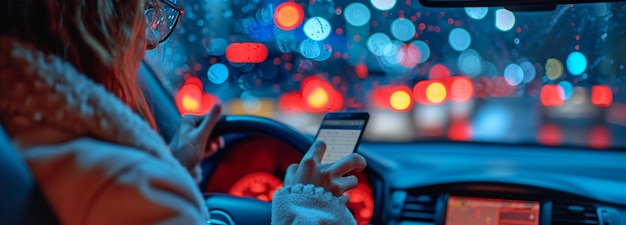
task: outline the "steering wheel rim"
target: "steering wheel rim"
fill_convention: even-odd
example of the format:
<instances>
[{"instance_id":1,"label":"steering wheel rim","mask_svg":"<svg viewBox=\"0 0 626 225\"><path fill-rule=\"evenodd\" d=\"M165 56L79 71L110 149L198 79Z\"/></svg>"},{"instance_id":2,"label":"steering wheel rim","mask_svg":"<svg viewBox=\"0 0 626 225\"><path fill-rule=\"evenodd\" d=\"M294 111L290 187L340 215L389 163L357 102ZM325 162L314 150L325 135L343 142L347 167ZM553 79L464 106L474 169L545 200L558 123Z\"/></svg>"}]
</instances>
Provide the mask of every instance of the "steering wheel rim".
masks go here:
<instances>
[{"instance_id":1,"label":"steering wheel rim","mask_svg":"<svg viewBox=\"0 0 626 225\"><path fill-rule=\"evenodd\" d=\"M285 142L304 154L313 143L313 139L290 126L272 119L264 117L249 115L226 115L221 118L212 132L210 137L215 137L238 133L252 134L269 136Z\"/></svg>"},{"instance_id":2,"label":"steering wheel rim","mask_svg":"<svg viewBox=\"0 0 626 225\"><path fill-rule=\"evenodd\" d=\"M234 134L262 135L275 138L291 146L304 154L312 144L313 139L290 126L269 118L249 115L226 115L221 118L212 132L211 137L216 137ZM226 224L271 224L271 203L247 197L239 197L221 193L212 194L208 192L205 196L205 203L211 212L220 212L219 217L223 217L223 212L231 217L232 221L220 221ZM206 186L206 180L201 184L201 186Z\"/></svg>"}]
</instances>

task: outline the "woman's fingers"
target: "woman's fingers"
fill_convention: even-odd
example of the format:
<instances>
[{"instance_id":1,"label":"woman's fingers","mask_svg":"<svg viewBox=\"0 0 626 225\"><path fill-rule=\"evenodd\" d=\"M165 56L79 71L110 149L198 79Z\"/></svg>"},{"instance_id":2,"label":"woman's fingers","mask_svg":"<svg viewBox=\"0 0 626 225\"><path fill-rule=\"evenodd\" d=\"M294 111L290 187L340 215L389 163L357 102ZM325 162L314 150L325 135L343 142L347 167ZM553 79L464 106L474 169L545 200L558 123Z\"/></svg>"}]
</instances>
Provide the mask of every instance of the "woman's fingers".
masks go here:
<instances>
[{"instance_id":1,"label":"woman's fingers","mask_svg":"<svg viewBox=\"0 0 626 225\"><path fill-rule=\"evenodd\" d=\"M356 153L352 153L354 154L348 155L349 156L343 158L336 162L329 165L330 166L329 170L331 171L334 176L342 176L350 172L355 171L361 171L367 166L366 161L363 157Z\"/></svg>"},{"instance_id":2,"label":"woman's fingers","mask_svg":"<svg viewBox=\"0 0 626 225\"><path fill-rule=\"evenodd\" d=\"M336 184L338 187L336 188L340 191L337 193L332 193L336 196L339 196L343 194L345 192L356 187L358 184L358 180L356 176L352 175L349 175L351 176L337 178Z\"/></svg>"},{"instance_id":3,"label":"woman's fingers","mask_svg":"<svg viewBox=\"0 0 626 225\"><path fill-rule=\"evenodd\" d=\"M316 170L321 161L321 157L322 158L325 151L326 146L324 142L318 141L317 140L305 154L301 161L302 166L304 171L302 171L298 175L299 177L306 176L304 177L309 176L301 173L307 172L311 172L314 170Z\"/></svg>"},{"instance_id":4,"label":"woman's fingers","mask_svg":"<svg viewBox=\"0 0 626 225\"><path fill-rule=\"evenodd\" d=\"M197 127L202 133L203 136L208 138L211 133L216 125L219 121L221 117L221 107L219 104L215 104L207 115L204 116L204 119Z\"/></svg>"},{"instance_id":5,"label":"woman's fingers","mask_svg":"<svg viewBox=\"0 0 626 225\"><path fill-rule=\"evenodd\" d=\"M293 182L293 180L298 168L298 164L296 163L294 163L289 165L286 171L284 182L285 187L286 186L288 185L292 185L296 184Z\"/></svg>"}]
</instances>

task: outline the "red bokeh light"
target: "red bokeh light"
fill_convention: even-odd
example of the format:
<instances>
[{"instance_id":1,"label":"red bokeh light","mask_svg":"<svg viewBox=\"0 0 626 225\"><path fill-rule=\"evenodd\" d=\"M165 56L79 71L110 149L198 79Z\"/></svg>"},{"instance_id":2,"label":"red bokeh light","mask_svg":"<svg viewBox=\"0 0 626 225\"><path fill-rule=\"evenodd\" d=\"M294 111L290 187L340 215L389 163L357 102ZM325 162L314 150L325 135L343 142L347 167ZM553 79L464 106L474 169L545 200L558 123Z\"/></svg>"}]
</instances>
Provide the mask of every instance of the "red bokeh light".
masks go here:
<instances>
[{"instance_id":1,"label":"red bokeh light","mask_svg":"<svg viewBox=\"0 0 626 225\"><path fill-rule=\"evenodd\" d=\"M472 98L474 94L474 85L471 79L467 77L463 76L456 76L449 79L448 85L450 92L449 97L451 101L458 102L466 102Z\"/></svg>"},{"instance_id":2,"label":"red bokeh light","mask_svg":"<svg viewBox=\"0 0 626 225\"><path fill-rule=\"evenodd\" d=\"M450 71L445 65L441 64L436 64L438 65L434 65L429 71L428 75L430 80L442 80L447 78L450 77L451 73Z\"/></svg>"},{"instance_id":3,"label":"red bokeh light","mask_svg":"<svg viewBox=\"0 0 626 225\"><path fill-rule=\"evenodd\" d=\"M233 43L229 45L226 49L225 54L226 58L231 62L236 63L258 63L262 62L266 60L268 56L268 50L266 46L262 43L250 42L244 42L240 43Z\"/></svg>"},{"instance_id":4,"label":"red bokeh light","mask_svg":"<svg viewBox=\"0 0 626 225\"><path fill-rule=\"evenodd\" d=\"M468 141L472 139L472 129L471 125L468 121L464 120L459 120L457 121L453 121L450 126L448 130L447 135L450 140L459 141Z\"/></svg>"},{"instance_id":5,"label":"red bokeh light","mask_svg":"<svg viewBox=\"0 0 626 225\"><path fill-rule=\"evenodd\" d=\"M541 126L539 130L537 139L539 143L546 145L556 146L561 144L562 142L562 135L561 131L559 127L553 124L545 124Z\"/></svg>"},{"instance_id":6,"label":"red bokeh light","mask_svg":"<svg viewBox=\"0 0 626 225\"><path fill-rule=\"evenodd\" d=\"M355 71L358 77L361 78L367 78L368 74L368 68L366 64L365 64L362 63L355 66Z\"/></svg>"},{"instance_id":7,"label":"red bokeh light","mask_svg":"<svg viewBox=\"0 0 626 225\"><path fill-rule=\"evenodd\" d=\"M419 104L430 104L430 102L427 97L426 95L426 91L428 87L432 81L418 81L420 82L416 83L413 89L413 93L415 101Z\"/></svg>"},{"instance_id":8,"label":"red bokeh light","mask_svg":"<svg viewBox=\"0 0 626 225\"><path fill-rule=\"evenodd\" d=\"M611 88L605 85L594 85L591 89L591 98L592 104L593 104L599 107L607 107L611 105L613 100L613 94Z\"/></svg>"},{"instance_id":9,"label":"red bokeh light","mask_svg":"<svg viewBox=\"0 0 626 225\"><path fill-rule=\"evenodd\" d=\"M302 97L302 93L298 91L294 91L296 92L292 92L286 93L280 96L278 100L278 107L281 112L302 112L304 108L303 104L304 100Z\"/></svg>"},{"instance_id":10,"label":"red bokeh light","mask_svg":"<svg viewBox=\"0 0 626 225\"><path fill-rule=\"evenodd\" d=\"M595 126L597 127L593 127L590 131L589 138L589 146L593 148L600 149L605 149L610 147L611 146L612 138L611 133L606 127L602 126Z\"/></svg>"},{"instance_id":11,"label":"red bokeh light","mask_svg":"<svg viewBox=\"0 0 626 225\"><path fill-rule=\"evenodd\" d=\"M564 100L561 96L564 96L562 88L558 85L554 84L547 84L542 87L541 89L540 98L541 104L547 107L559 106L563 104Z\"/></svg>"}]
</instances>

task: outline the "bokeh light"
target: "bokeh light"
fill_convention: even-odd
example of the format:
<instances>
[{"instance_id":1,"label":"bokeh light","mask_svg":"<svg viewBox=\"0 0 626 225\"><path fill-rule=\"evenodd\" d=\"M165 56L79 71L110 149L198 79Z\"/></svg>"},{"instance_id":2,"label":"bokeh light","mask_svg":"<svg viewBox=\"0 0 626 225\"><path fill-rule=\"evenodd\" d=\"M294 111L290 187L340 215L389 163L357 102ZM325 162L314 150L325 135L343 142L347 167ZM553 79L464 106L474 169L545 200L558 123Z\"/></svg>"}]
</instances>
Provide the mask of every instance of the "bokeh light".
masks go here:
<instances>
[{"instance_id":1,"label":"bokeh light","mask_svg":"<svg viewBox=\"0 0 626 225\"><path fill-rule=\"evenodd\" d=\"M486 7L467 7L466 6L465 11L468 16L469 17L475 20L480 20L487 16L488 10L488 8Z\"/></svg>"},{"instance_id":2,"label":"bokeh light","mask_svg":"<svg viewBox=\"0 0 626 225\"><path fill-rule=\"evenodd\" d=\"M437 64L430 68L428 75L430 80L443 80L451 76L451 72L450 71L445 65L441 64Z\"/></svg>"},{"instance_id":3,"label":"bokeh light","mask_svg":"<svg viewBox=\"0 0 626 225\"><path fill-rule=\"evenodd\" d=\"M409 92L408 88L405 88L408 90L402 89L401 89L393 91L389 98L389 102L392 109L399 111L404 111L408 109L412 106L413 102L413 101Z\"/></svg>"},{"instance_id":4,"label":"bokeh light","mask_svg":"<svg viewBox=\"0 0 626 225\"><path fill-rule=\"evenodd\" d=\"M457 63L457 65L460 71L464 74L471 77L474 77L482 73L483 67L483 63L481 58L478 52L472 49L467 49L460 54Z\"/></svg>"},{"instance_id":5,"label":"bokeh light","mask_svg":"<svg viewBox=\"0 0 626 225\"><path fill-rule=\"evenodd\" d=\"M397 39L401 41L408 41L412 39L416 31L415 25L409 20L404 18L397 18L392 22L391 27L391 34Z\"/></svg>"},{"instance_id":6,"label":"bokeh light","mask_svg":"<svg viewBox=\"0 0 626 225\"><path fill-rule=\"evenodd\" d=\"M561 96L560 96L563 100L567 100L571 98L574 92L574 88L572 84L570 82L566 81L562 81L557 84L561 87L562 92L560 92L558 93L563 95Z\"/></svg>"},{"instance_id":7,"label":"bokeh light","mask_svg":"<svg viewBox=\"0 0 626 225\"><path fill-rule=\"evenodd\" d=\"M454 50L459 51L463 51L467 49L470 45L472 40L470 35L468 31L462 28L455 28L450 31L448 39L450 45Z\"/></svg>"},{"instance_id":8,"label":"bokeh light","mask_svg":"<svg viewBox=\"0 0 626 225\"><path fill-rule=\"evenodd\" d=\"M372 5L379 10L384 11L391 9L395 6L396 2L396 0L371 0Z\"/></svg>"},{"instance_id":9,"label":"bokeh light","mask_svg":"<svg viewBox=\"0 0 626 225\"><path fill-rule=\"evenodd\" d=\"M266 46L262 43L250 42L244 42L242 43L231 43L226 49L225 55L228 60L233 63L260 63L266 60L268 55L268 50Z\"/></svg>"},{"instance_id":10,"label":"bokeh light","mask_svg":"<svg viewBox=\"0 0 626 225\"><path fill-rule=\"evenodd\" d=\"M301 84L301 89L302 97L307 107L305 107L306 110L312 112L337 111L342 109L344 103L343 96L327 81L314 76L312 77L308 77L303 80Z\"/></svg>"},{"instance_id":11,"label":"bokeh light","mask_svg":"<svg viewBox=\"0 0 626 225\"><path fill-rule=\"evenodd\" d=\"M515 16L511 11L504 9L497 9L495 13L495 24L496 28L502 31L507 31L511 30L514 26L516 21Z\"/></svg>"},{"instance_id":12,"label":"bokeh light","mask_svg":"<svg viewBox=\"0 0 626 225\"><path fill-rule=\"evenodd\" d=\"M537 141L542 144L546 145L555 146L560 145L562 142L563 136L560 128L553 124L547 123L543 125L542 125L537 133Z\"/></svg>"},{"instance_id":13,"label":"bokeh light","mask_svg":"<svg viewBox=\"0 0 626 225\"><path fill-rule=\"evenodd\" d=\"M382 33L374 33L369 37L367 42L367 46L371 53L377 56L382 56L385 54L385 50L390 44L391 46L391 40L386 34Z\"/></svg>"},{"instance_id":14,"label":"bokeh light","mask_svg":"<svg viewBox=\"0 0 626 225\"><path fill-rule=\"evenodd\" d=\"M320 108L327 104L328 102L329 97L327 91L320 87L315 87L311 92L306 98L307 103L312 107L315 108Z\"/></svg>"},{"instance_id":15,"label":"bokeh light","mask_svg":"<svg viewBox=\"0 0 626 225\"><path fill-rule=\"evenodd\" d=\"M524 73L522 67L516 64L510 64L505 68L504 72L504 76L508 84L512 86L516 86L520 84L523 81L524 77Z\"/></svg>"},{"instance_id":16,"label":"bokeh light","mask_svg":"<svg viewBox=\"0 0 626 225\"><path fill-rule=\"evenodd\" d=\"M474 92L474 86L472 80L464 76L456 76L452 77L449 83L450 91L450 100L454 102L466 102L470 100L473 96Z\"/></svg>"},{"instance_id":17,"label":"bokeh light","mask_svg":"<svg viewBox=\"0 0 626 225\"><path fill-rule=\"evenodd\" d=\"M570 74L577 76L585 72L585 71L587 67L587 60L585 56L580 52L575 51L575 52L570 53L566 61L567 68Z\"/></svg>"},{"instance_id":18,"label":"bokeh light","mask_svg":"<svg viewBox=\"0 0 626 225\"><path fill-rule=\"evenodd\" d=\"M300 5L294 2L286 2L279 5L274 13L274 21L277 27L284 30L292 30L298 27L302 23L304 16L304 11Z\"/></svg>"},{"instance_id":19,"label":"bokeh light","mask_svg":"<svg viewBox=\"0 0 626 225\"><path fill-rule=\"evenodd\" d=\"M411 44L415 46L416 46L419 51L420 59L418 63L423 63L427 61L430 57L431 53L430 48L425 42L418 40L411 42Z\"/></svg>"},{"instance_id":20,"label":"bokeh light","mask_svg":"<svg viewBox=\"0 0 626 225\"><path fill-rule=\"evenodd\" d=\"M560 96L564 96L562 87L561 86L554 84L546 84L541 88L540 99L541 103L545 106L548 107L561 106L565 100Z\"/></svg>"},{"instance_id":21,"label":"bokeh light","mask_svg":"<svg viewBox=\"0 0 626 225\"><path fill-rule=\"evenodd\" d=\"M553 58L549 58L546 63L545 68L545 73L549 80L555 80L561 77L564 71L563 64L557 59Z\"/></svg>"},{"instance_id":22,"label":"bokeh light","mask_svg":"<svg viewBox=\"0 0 626 225\"><path fill-rule=\"evenodd\" d=\"M613 94L611 88L605 85L594 85L591 89L591 98L592 104L593 104L599 107L607 107L611 105L613 101Z\"/></svg>"},{"instance_id":23,"label":"bokeh light","mask_svg":"<svg viewBox=\"0 0 626 225\"><path fill-rule=\"evenodd\" d=\"M426 96L428 100L432 103L436 104L441 103L446 99L447 93L445 86L442 83L438 82L434 82L430 84L429 84L426 90Z\"/></svg>"},{"instance_id":24,"label":"bokeh light","mask_svg":"<svg viewBox=\"0 0 626 225\"><path fill-rule=\"evenodd\" d=\"M224 64L220 63L216 63L216 64L211 65L207 72L207 76L209 80L213 83L217 84L221 84L225 82L228 78L229 77L229 73L228 69Z\"/></svg>"},{"instance_id":25,"label":"bokeh light","mask_svg":"<svg viewBox=\"0 0 626 225\"><path fill-rule=\"evenodd\" d=\"M306 21L303 28L305 35L311 39L316 41L320 41L326 39L332 32L332 28L330 23L325 19L321 17L312 17Z\"/></svg>"},{"instance_id":26,"label":"bokeh light","mask_svg":"<svg viewBox=\"0 0 626 225\"><path fill-rule=\"evenodd\" d=\"M307 58L312 59L319 57L321 54L321 47L319 43L315 41L310 39L306 39L301 43L300 44L299 50L301 55Z\"/></svg>"},{"instance_id":27,"label":"bokeh light","mask_svg":"<svg viewBox=\"0 0 626 225\"><path fill-rule=\"evenodd\" d=\"M419 104L430 104L430 102L426 96L426 91L429 85L433 81L424 80L416 83L413 88L413 94L415 101Z\"/></svg>"},{"instance_id":28,"label":"bokeh light","mask_svg":"<svg viewBox=\"0 0 626 225\"><path fill-rule=\"evenodd\" d=\"M536 75L536 71L537 73L535 66L530 62L526 60L524 60L519 64L523 71L524 75L524 77L523 82L526 83L530 82L535 79Z\"/></svg>"},{"instance_id":29,"label":"bokeh light","mask_svg":"<svg viewBox=\"0 0 626 225\"><path fill-rule=\"evenodd\" d=\"M403 45L402 45L397 53L397 57L400 64L401 65L406 68L410 69L414 67L419 63L420 59L420 54L419 49L415 46L411 44L405 44Z\"/></svg>"},{"instance_id":30,"label":"bokeh light","mask_svg":"<svg viewBox=\"0 0 626 225\"><path fill-rule=\"evenodd\" d=\"M365 25L370 21L371 17L371 13L369 9L365 5L361 3L356 2L349 5L348 5L344 11L344 17L346 20L346 22L354 26L361 26Z\"/></svg>"}]
</instances>

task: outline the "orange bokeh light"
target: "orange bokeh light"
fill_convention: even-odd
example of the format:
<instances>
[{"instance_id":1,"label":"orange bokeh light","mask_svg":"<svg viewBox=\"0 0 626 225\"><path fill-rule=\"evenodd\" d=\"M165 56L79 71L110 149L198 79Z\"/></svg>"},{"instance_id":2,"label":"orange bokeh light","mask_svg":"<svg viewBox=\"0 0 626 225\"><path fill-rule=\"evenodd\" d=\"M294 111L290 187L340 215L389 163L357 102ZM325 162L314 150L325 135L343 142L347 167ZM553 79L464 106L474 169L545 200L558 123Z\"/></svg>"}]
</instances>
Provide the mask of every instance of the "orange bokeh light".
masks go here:
<instances>
[{"instance_id":1,"label":"orange bokeh light","mask_svg":"<svg viewBox=\"0 0 626 225\"><path fill-rule=\"evenodd\" d=\"M413 105L413 100L411 94L411 89L404 85L388 85L374 88L370 95L373 101L375 107L394 110L395 111L403 112L411 109Z\"/></svg>"},{"instance_id":2,"label":"orange bokeh light","mask_svg":"<svg viewBox=\"0 0 626 225\"><path fill-rule=\"evenodd\" d=\"M184 84L179 91L176 96L176 103L178 108L181 115L185 115L189 114L194 115L203 115L209 113L212 107L220 101L216 96L206 93L202 93L202 84L201 80L195 77L191 77L186 80Z\"/></svg>"},{"instance_id":3,"label":"orange bokeh light","mask_svg":"<svg viewBox=\"0 0 626 225\"><path fill-rule=\"evenodd\" d=\"M274 22L280 29L285 30L292 30L298 27L302 23L304 16L304 12L301 6L294 2L286 2L279 5L276 9L274 13Z\"/></svg>"},{"instance_id":4,"label":"orange bokeh light","mask_svg":"<svg viewBox=\"0 0 626 225\"><path fill-rule=\"evenodd\" d=\"M342 109L344 103L342 95L327 81L321 79L317 77L307 77L302 81L301 86L301 95L306 104L305 110L313 112L334 111L338 111Z\"/></svg>"}]
</instances>

